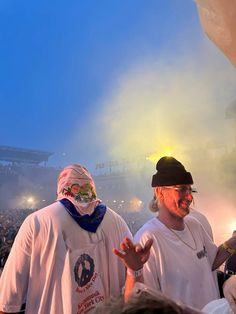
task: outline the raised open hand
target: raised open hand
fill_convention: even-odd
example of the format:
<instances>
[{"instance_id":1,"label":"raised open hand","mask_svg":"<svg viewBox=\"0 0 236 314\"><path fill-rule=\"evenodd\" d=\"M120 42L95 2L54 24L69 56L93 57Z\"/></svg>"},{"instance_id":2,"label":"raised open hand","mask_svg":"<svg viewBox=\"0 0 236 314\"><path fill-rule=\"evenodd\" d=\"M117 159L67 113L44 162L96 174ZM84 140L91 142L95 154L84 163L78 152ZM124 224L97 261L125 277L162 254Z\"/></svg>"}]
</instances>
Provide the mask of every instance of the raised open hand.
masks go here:
<instances>
[{"instance_id":1,"label":"raised open hand","mask_svg":"<svg viewBox=\"0 0 236 314\"><path fill-rule=\"evenodd\" d=\"M152 239L148 239L143 248L140 244L135 244L127 237L121 242L120 246L120 250L119 250L115 248L113 249L113 253L119 257L123 262L127 268L134 270L138 270L142 268L144 263L148 260L150 253L150 249L152 245L153 241Z\"/></svg>"}]
</instances>

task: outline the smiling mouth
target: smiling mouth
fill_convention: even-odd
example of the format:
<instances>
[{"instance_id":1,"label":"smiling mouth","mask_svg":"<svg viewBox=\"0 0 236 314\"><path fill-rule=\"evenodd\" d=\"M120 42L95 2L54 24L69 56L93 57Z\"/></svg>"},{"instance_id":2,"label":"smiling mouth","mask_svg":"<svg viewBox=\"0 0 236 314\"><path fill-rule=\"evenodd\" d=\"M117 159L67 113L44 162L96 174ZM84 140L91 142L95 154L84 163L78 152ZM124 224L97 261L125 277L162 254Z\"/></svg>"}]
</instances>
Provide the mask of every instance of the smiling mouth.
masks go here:
<instances>
[{"instance_id":1,"label":"smiling mouth","mask_svg":"<svg viewBox=\"0 0 236 314\"><path fill-rule=\"evenodd\" d=\"M186 209L190 207L191 202L181 201L183 202L179 202L181 203L179 204L181 208L182 208Z\"/></svg>"}]
</instances>

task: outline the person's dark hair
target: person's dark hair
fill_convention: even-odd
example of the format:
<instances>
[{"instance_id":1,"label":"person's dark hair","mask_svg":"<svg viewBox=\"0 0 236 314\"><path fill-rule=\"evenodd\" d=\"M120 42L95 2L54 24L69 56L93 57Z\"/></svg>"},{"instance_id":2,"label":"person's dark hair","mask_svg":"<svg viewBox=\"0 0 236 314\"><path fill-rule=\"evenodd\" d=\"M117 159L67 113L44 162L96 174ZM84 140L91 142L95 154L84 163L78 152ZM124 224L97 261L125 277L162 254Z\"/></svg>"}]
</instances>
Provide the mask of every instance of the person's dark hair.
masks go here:
<instances>
[{"instance_id":1,"label":"person's dark hair","mask_svg":"<svg viewBox=\"0 0 236 314\"><path fill-rule=\"evenodd\" d=\"M148 293L143 291L136 295L130 297L128 302L124 303L123 297L117 298L118 299L112 298L106 301L103 305L98 307L95 312L97 314L157 314L186 314L190 312L187 312L180 306L170 299L163 296L158 297L158 298Z\"/></svg>"},{"instance_id":2,"label":"person's dark hair","mask_svg":"<svg viewBox=\"0 0 236 314\"><path fill-rule=\"evenodd\" d=\"M164 297L159 299L155 297L148 293L143 292L140 296L131 297L129 301L125 304L123 309L122 314L153 314L157 313L160 314L184 314L184 312L182 308L170 299Z\"/></svg>"}]
</instances>

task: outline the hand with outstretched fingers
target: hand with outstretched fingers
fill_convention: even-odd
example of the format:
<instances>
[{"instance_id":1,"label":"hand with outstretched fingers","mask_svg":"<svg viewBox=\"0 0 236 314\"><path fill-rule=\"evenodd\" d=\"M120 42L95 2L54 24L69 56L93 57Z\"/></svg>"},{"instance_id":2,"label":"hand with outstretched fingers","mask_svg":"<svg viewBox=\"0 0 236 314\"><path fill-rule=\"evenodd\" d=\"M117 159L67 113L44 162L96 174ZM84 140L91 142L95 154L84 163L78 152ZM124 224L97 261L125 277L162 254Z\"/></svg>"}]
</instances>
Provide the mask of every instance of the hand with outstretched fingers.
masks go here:
<instances>
[{"instance_id":1,"label":"hand with outstretched fingers","mask_svg":"<svg viewBox=\"0 0 236 314\"><path fill-rule=\"evenodd\" d=\"M127 237L121 242L120 246L120 250L119 250L115 248L113 249L113 253L118 256L122 260L126 267L130 269L135 271L141 269L148 259L150 254L150 251L153 241L152 239L148 239L143 247L138 243L139 244L135 244Z\"/></svg>"},{"instance_id":2,"label":"hand with outstretched fingers","mask_svg":"<svg viewBox=\"0 0 236 314\"><path fill-rule=\"evenodd\" d=\"M225 281L225 282L223 286L223 290L225 298L226 298L229 303L232 310L234 314L236 314L236 275L234 275Z\"/></svg>"}]
</instances>

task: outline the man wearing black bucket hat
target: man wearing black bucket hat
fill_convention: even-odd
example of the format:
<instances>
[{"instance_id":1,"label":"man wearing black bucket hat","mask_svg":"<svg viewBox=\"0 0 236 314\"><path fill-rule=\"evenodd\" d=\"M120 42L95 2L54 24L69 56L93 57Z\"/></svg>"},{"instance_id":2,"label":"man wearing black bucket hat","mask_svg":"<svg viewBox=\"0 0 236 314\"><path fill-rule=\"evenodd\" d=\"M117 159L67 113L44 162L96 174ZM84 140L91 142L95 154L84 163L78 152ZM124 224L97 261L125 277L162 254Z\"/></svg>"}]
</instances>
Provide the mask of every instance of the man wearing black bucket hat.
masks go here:
<instances>
[{"instance_id":1,"label":"man wearing black bucket hat","mask_svg":"<svg viewBox=\"0 0 236 314\"><path fill-rule=\"evenodd\" d=\"M190 209L190 205L193 199L192 193L194 192L192 188L193 180L191 175L179 161L172 157L162 157L157 163L156 168L157 172L152 176L152 185L158 203L159 215L146 223L137 233L135 237L135 241L145 248L145 244L149 239L153 240L149 258L142 261L142 254L138 253L140 251L139 244L135 245L130 241L124 240L121 247L125 254L120 254L120 252L115 252L124 262L128 268L126 284L126 297L129 292L136 281L143 281L148 286L153 289L159 290L176 301L192 306L198 309L202 309L207 303L220 297L215 270L236 250L236 237L232 237L218 248L213 242L200 223L195 219L188 216Z\"/></svg>"}]
</instances>

